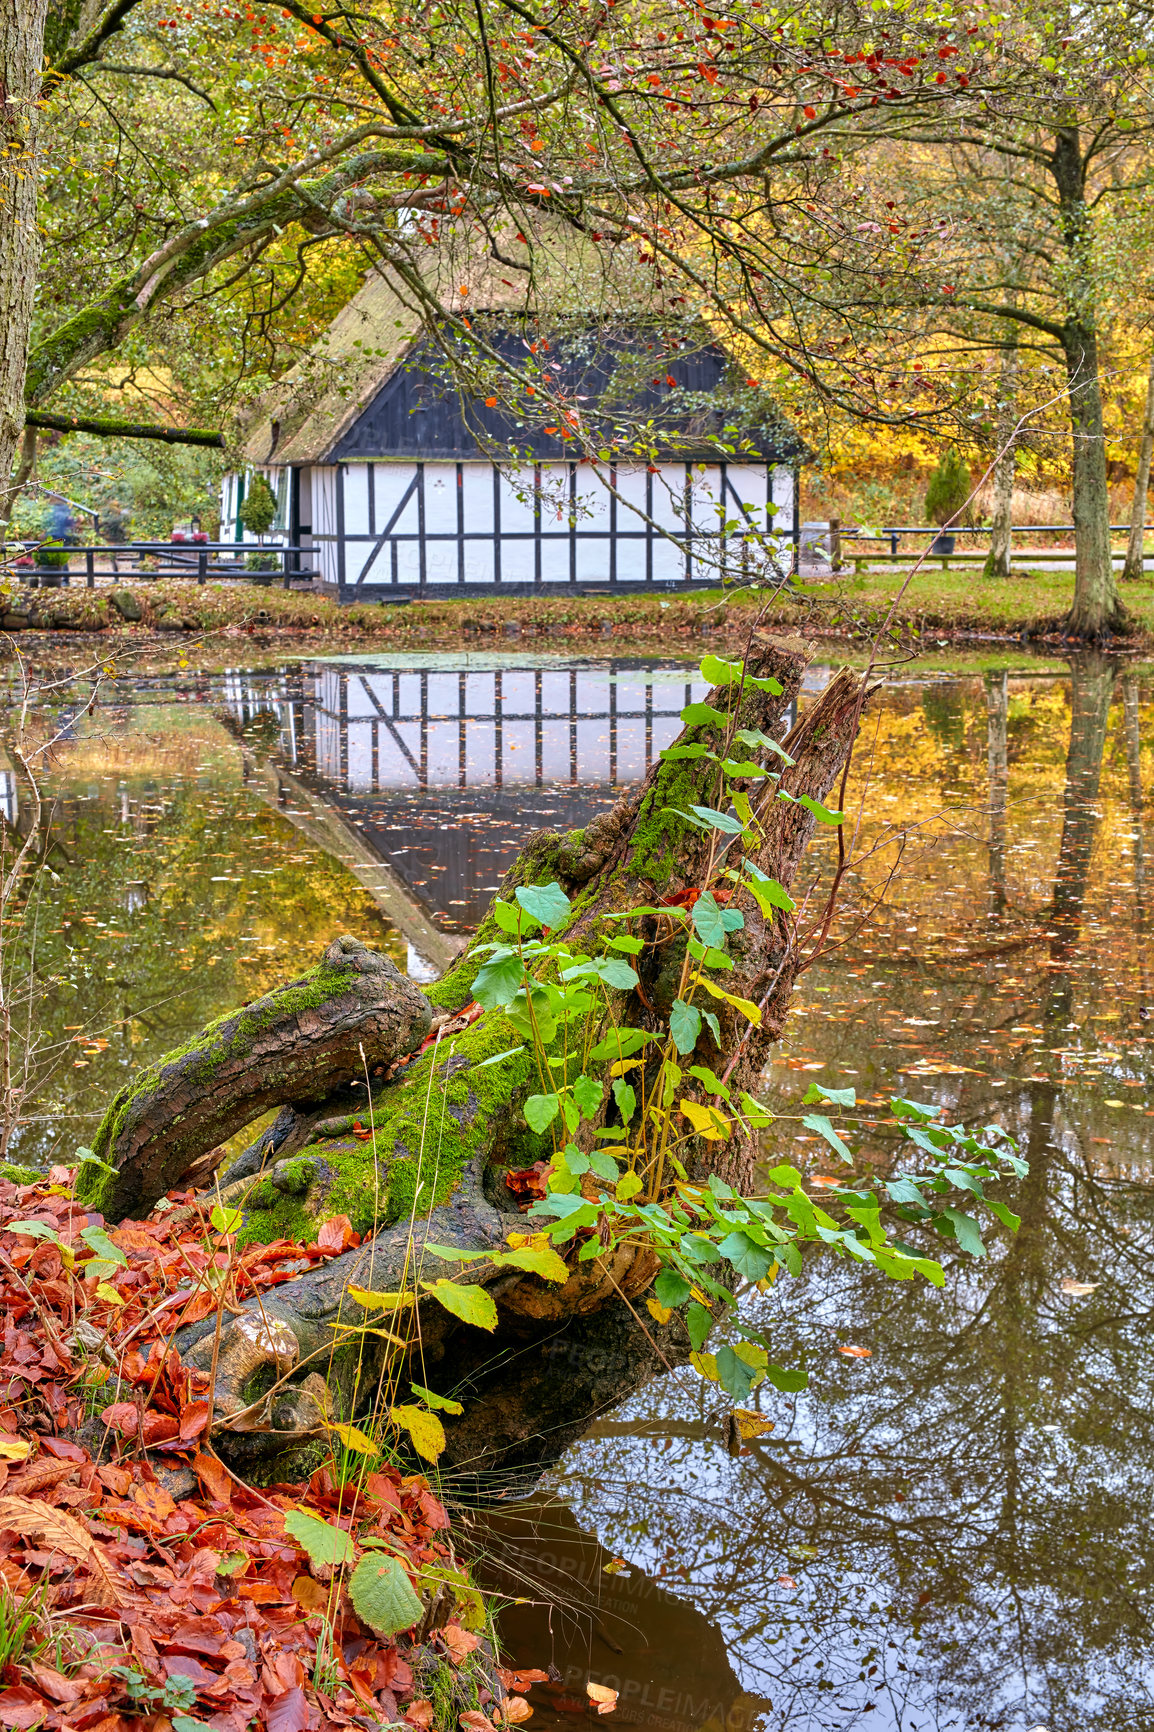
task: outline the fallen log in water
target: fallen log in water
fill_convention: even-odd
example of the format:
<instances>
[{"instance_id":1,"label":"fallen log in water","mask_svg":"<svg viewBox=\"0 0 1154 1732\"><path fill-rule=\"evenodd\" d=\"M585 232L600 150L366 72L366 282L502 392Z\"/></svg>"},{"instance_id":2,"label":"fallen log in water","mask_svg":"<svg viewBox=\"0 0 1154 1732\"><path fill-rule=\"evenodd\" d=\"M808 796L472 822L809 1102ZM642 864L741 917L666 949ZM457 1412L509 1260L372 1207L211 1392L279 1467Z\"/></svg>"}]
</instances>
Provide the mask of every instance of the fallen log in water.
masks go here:
<instances>
[{"instance_id":1,"label":"fallen log in water","mask_svg":"<svg viewBox=\"0 0 1154 1732\"><path fill-rule=\"evenodd\" d=\"M798 959L786 895L818 819L837 822L821 805L851 750L865 698L861 677L843 669L785 739L782 719L799 691L809 649L791 640L758 642L745 673L708 657L720 682L640 787L582 832L531 835L468 951L426 995L359 955L357 978L381 989L365 1019L374 1032L372 1094L339 1092L318 1103L317 1039L301 1030L299 1084L291 1024L277 1022L275 1094L256 1017L246 1083L244 1014L223 1021L112 1104L96 1143L117 1174L84 1181L106 1212L155 1196L178 1159L157 1154L171 1134L182 1166L276 1099L295 1103L225 1176L224 1204L238 1209L239 1241L309 1240L334 1219L368 1242L220 1323L210 1318L179 1340L191 1363L216 1370L214 1422L220 1447L249 1465L372 1403L408 1415L401 1372L411 1366L428 1407L444 1407L423 1386L455 1389L465 1411L436 1420L447 1462L461 1472L536 1471L599 1409L690 1349L683 1320L674 1309L640 1328L633 1302L651 1285L659 1259L637 1234L570 1237L565 1254L509 1248L528 1227L521 1204L562 1168L573 1203L597 1195L597 1175L627 1162L621 1194L666 1197L677 1172L744 1185L753 1173L756 1113L717 1114L719 1100L751 1095L787 1013ZM361 1040L354 999L334 994L344 1056ZM197 1078L223 1045L228 1047L228 1105L212 1072L200 1101ZM523 982L501 997L502 969ZM717 913L719 938L705 924L706 906ZM522 946L522 926L548 939ZM420 1426L397 1419L422 1449ZM647 1109L646 1082L665 1092ZM629 1047L605 1040L628 1027Z\"/></svg>"}]
</instances>

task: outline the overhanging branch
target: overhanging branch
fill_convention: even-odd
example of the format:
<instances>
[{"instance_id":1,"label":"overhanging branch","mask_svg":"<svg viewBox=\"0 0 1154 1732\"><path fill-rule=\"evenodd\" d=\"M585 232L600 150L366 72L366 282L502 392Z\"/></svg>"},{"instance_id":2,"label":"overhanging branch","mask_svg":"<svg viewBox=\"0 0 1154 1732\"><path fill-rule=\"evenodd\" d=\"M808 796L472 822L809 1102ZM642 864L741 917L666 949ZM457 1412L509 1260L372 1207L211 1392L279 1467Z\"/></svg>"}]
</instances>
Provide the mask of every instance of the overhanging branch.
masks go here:
<instances>
[{"instance_id":1,"label":"overhanging branch","mask_svg":"<svg viewBox=\"0 0 1154 1732\"><path fill-rule=\"evenodd\" d=\"M204 429L186 429L147 423L138 423L111 418L69 416L37 410L26 412L24 425L63 433L84 432L97 435L160 441L171 444L182 444L223 449L225 442L222 432Z\"/></svg>"}]
</instances>

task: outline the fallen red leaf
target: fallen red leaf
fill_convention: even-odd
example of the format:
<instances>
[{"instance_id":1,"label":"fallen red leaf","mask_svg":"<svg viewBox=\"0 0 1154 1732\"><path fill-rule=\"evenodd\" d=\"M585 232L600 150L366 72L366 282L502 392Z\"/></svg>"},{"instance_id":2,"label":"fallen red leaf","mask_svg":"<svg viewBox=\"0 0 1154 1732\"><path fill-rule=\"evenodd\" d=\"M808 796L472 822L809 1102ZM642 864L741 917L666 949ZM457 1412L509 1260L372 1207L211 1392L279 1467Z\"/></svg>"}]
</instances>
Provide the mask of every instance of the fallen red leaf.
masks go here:
<instances>
[{"instance_id":1,"label":"fallen red leaf","mask_svg":"<svg viewBox=\"0 0 1154 1732\"><path fill-rule=\"evenodd\" d=\"M299 1686L293 1686L274 1698L265 1705L265 1718L268 1732L305 1732L309 1725L309 1707L303 1691Z\"/></svg>"},{"instance_id":2,"label":"fallen red leaf","mask_svg":"<svg viewBox=\"0 0 1154 1732\"><path fill-rule=\"evenodd\" d=\"M322 1251L331 1255L339 1254L359 1241L347 1216L338 1215L325 1222L321 1227L317 1236L317 1244Z\"/></svg>"}]
</instances>

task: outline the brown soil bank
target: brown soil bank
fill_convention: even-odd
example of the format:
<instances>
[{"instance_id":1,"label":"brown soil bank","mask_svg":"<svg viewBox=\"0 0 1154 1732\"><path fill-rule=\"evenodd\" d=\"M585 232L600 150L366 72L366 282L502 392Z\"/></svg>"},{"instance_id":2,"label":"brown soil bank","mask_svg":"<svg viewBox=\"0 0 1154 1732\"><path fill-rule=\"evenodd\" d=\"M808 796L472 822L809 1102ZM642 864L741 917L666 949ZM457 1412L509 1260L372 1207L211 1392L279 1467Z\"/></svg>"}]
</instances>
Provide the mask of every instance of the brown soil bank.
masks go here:
<instances>
[{"instance_id":1,"label":"brown soil bank","mask_svg":"<svg viewBox=\"0 0 1154 1732\"><path fill-rule=\"evenodd\" d=\"M564 593L414 601L406 605L363 603L342 606L330 597L237 585L151 582L107 590L24 591L1 602L0 630L10 635L47 630L172 635L236 632L363 640L405 647L453 647L461 642L530 639L596 641L619 633L638 646L670 647L671 641L715 634L736 644L766 603L764 593L700 591L582 596ZM891 621L903 637L961 641L1060 641L1073 585L1068 575L1040 573L991 582L965 572L925 572L914 578ZM885 618L900 580L878 572L858 579L803 586L770 602L765 622L849 640L871 638ZM1141 583L1124 588L1133 629L1118 645L1147 653L1154 647L1154 586Z\"/></svg>"}]
</instances>

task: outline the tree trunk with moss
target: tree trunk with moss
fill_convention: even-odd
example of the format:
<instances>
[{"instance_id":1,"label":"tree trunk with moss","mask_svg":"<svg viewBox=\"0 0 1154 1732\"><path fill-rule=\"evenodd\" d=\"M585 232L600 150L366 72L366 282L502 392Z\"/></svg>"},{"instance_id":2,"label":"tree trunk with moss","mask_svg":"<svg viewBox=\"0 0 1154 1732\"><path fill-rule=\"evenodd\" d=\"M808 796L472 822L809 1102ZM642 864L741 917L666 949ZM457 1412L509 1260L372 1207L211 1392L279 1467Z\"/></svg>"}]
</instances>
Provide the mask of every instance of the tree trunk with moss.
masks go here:
<instances>
[{"instance_id":1,"label":"tree trunk with moss","mask_svg":"<svg viewBox=\"0 0 1154 1732\"><path fill-rule=\"evenodd\" d=\"M24 398L28 348L40 257L40 233L37 221L38 165L41 112L41 80L47 0L23 0L0 10L0 134L4 140L0 158L0 368L0 545L6 534L14 497L9 482L24 424Z\"/></svg>"},{"instance_id":2,"label":"tree trunk with moss","mask_svg":"<svg viewBox=\"0 0 1154 1732\"><path fill-rule=\"evenodd\" d=\"M349 1286L377 1293L419 1289L443 1276L486 1284L498 1307L498 1330L486 1334L422 1298L419 1305L420 1383L465 1392L463 1415L448 1422L447 1464L460 1474L537 1472L598 1411L689 1350L680 1318L640 1328L633 1305L657 1270L651 1252L619 1246L594 1262L579 1262L563 1286L491 1264L465 1274L428 1246L499 1252L527 1224L510 1177L552 1156L552 1143L525 1123L523 1101L542 1085L538 1062L561 1057L560 1039L536 1055L501 1011L475 1012L472 985L490 944L504 939L491 911L464 956L428 992L434 1035L410 1061L378 1064L370 1108L363 1088L303 1108L288 1065L280 1097L291 1104L224 1176L223 1198L243 1212L242 1241L312 1240L324 1220L344 1214L368 1243L277 1289L224 1324L218 1344L212 1319L185 1332L180 1344L192 1362L216 1367L215 1424L218 1447L247 1467L318 1429L319 1407L336 1392L345 1414L371 1403L376 1385L373 1336L334 1334L334 1326L380 1326L382 1319L349 1299ZM635 991L610 991L582 1035L585 1052L615 1023L665 1034L681 975L686 929L658 913L623 922L610 918L705 887L711 841L679 814L713 802L716 767L709 759L663 756L640 787L582 832L535 832L501 885L498 900L511 901L518 887L559 883L572 902L562 937L577 954L599 955L610 938L630 929L642 942ZM751 779L733 786L752 800L760 828L734 839L724 865L744 859L789 888L816 824L802 797L823 800L844 767L865 701L861 677L843 670L783 741L792 762L778 782ZM761 908L744 891L733 894L745 924L731 939L726 992L760 1007L760 1024L718 999L716 1037L704 1021L696 1052L684 1058L683 1094L700 1092L687 1073L694 1062L728 1074L732 1088L754 1091L786 1017L799 956L788 916ZM808 660L807 645L791 640L758 644L749 671L781 682L781 696L744 687L738 721L780 740ZM739 1187L752 1181L756 1148L735 1138L682 1142L678 1152L692 1174L714 1173ZM608 1063L584 1063L603 1089L601 1106L575 1137L586 1145L615 1112ZM719 744L712 725L688 727L678 743ZM100 1148L116 1149L115 1102L101 1132ZM731 688L717 688L709 701L724 707Z\"/></svg>"}]
</instances>

